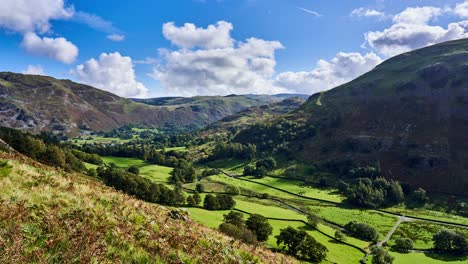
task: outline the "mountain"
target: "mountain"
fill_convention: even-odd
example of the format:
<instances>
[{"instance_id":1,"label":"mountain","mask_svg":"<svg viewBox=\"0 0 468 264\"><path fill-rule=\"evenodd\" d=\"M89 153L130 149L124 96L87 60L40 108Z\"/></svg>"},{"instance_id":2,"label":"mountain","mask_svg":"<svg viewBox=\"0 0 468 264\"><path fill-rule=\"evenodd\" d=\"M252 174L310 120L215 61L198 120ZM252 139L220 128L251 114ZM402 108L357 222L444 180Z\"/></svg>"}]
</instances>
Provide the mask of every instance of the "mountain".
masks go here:
<instances>
[{"instance_id":1,"label":"mountain","mask_svg":"<svg viewBox=\"0 0 468 264\"><path fill-rule=\"evenodd\" d=\"M317 161L348 159L362 166L370 165L379 168L383 176L396 179L414 186L419 186L435 191L468 195L468 38L432 46L410 52L391 58L363 76L329 91L315 94L300 108L288 116L279 118L276 122L287 119L298 123L306 130L314 133L305 133L303 137L294 139L290 146L296 158L307 163Z\"/></svg>"},{"instance_id":2,"label":"mountain","mask_svg":"<svg viewBox=\"0 0 468 264\"><path fill-rule=\"evenodd\" d=\"M81 129L90 129L96 131L107 130L129 124L147 125L152 127L197 128L207 125L252 106L263 105L266 101L235 95L224 97L204 97L169 99L165 98L135 101L119 97L113 94L85 85L76 83L69 80L59 80L45 76L28 75L6 72L0 72L0 125L25 130L32 132L50 131L68 134L78 134ZM151 100L155 100L155 105L146 104Z\"/></svg>"},{"instance_id":3,"label":"mountain","mask_svg":"<svg viewBox=\"0 0 468 264\"><path fill-rule=\"evenodd\" d=\"M260 106L253 106L235 114L226 117L206 127L201 133L205 135L220 132L233 132L244 129L250 125L260 122L268 122L280 115L288 113L296 109L304 103L305 103L305 99L298 97L290 97L278 102Z\"/></svg>"},{"instance_id":4,"label":"mountain","mask_svg":"<svg viewBox=\"0 0 468 264\"><path fill-rule=\"evenodd\" d=\"M261 247L247 245L233 240L215 230L201 225L192 220L184 211L175 211L159 205L145 202L106 186L95 178L87 177L77 173L67 173L38 163L17 153L0 151L0 220L1 224L0 263L93 263L250 263L254 260L263 263L297 263L294 259ZM5 143L0 141L3 150Z\"/></svg>"},{"instance_id":5,"label":"mountain","mask_svg":"<svg viewBox=\"0 0 468 264\"><path fill-rule=\"evenodd\" d=\"M297 94L283 93L281 94L275 94L271 95L261 94L249 94L245 95L247 96L254 99L259 99L265 101L272 102L279 102L286 99L295 97L296 98L300 98L306 100L310 97L310 95L302 94Z\"/></svg>"}]
</instances>

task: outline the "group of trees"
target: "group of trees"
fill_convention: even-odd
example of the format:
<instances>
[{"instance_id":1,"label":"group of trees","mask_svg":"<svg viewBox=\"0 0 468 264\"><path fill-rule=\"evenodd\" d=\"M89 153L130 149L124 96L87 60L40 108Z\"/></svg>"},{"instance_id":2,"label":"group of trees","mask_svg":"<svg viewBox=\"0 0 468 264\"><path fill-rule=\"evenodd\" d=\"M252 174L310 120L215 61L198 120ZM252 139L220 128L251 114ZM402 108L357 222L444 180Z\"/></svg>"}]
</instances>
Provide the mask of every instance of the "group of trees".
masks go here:
<instances>
[{"instance_id":1,"label":"group of trees","mask_svg":"<svg viewBox=\"0 0 468 264\"><path fill-rule=\"evenodd\" d=\"M208 158L208 160L214 160L228 158L235 158L247 160L251 160L255 158L257 152L255 144L243 144L232 142L225 142L221 141L216 143L212 153Z\"/></svg>"},{"instance_id":2,"label":"group of trees","mask_svg":"<svg viewBox=\"0 0 468 264\"><path fill-rule=\"evenodd\" d=\"M282 119L275 123L260 123L253 125L246 129L239 132L233 141L244 144L252 144L256 145L257 150L274 154L290 154L290 144L298 139L303 139L314 136L317 132L313 126L306 126L299 122Z\"/></svg>"},{"instance_id":3,"label":"group of trees","mask_svg":"<svg viewBox=\"0 0 468 264\"><path fill-rule=\"evenodd\" d=\"M243 213L232 211L224 216L224 222L219 226L219 230L224 233L230 236L241 240L246 243L253 244L266 241L272 233L272 227L269 223L267 219L263 216L256 214L252 214L245 222Z\"/></svg>"},{"instance_id":4,"label":"group of trees","mask_svg":"<svg viewBox=\"0 0 468 264\"><path fill-rule=\"evenodd\" d=\"M443 253L459 254L461 255L468 254L468 242L466 238L461 234L452 230L447 229L443 229L433 236L434 248L436 250Z\"/></svg>"},{"instance_id":5,"label":"group of trees","mask_svg":"<svg viewBox=\"0 0 468 264\"><path fill-rule=\"evenodd\" d=\"M368 241L374 242L374 243L378 241L379 237L379 234L377 230L373 227L367 224L358 222L356 221L351 221L344 226L345 229L354 236L361 239Z\"/></svg>"},{"instance_id":6,"label":"group of trees","mask_svg":"<svg viewBox=\"0 0 468 264\"><path fill-rule=\"evenodd\" d=\"M261 178L265 176L277 166L276 160L272 157L268 157L268 158L261 159L256 162L254 166L248 165L244 167L243 175L248 176L254 176L258 178Z\"/></svg>"},{"instance_id":7,"label":"group of trees","mask_svg":"<svg viewBox=\"0 0 468 264\"><path fill-rule=\"evenodd\" d=\"M325 246L318 242L311 236L303 230L298 230L292 227L288 227L285 229L281 229L280 234L276 236L278 246L279 245L283 245L283 250L285 250L288 254L304 260L315 262L320 262L325 259L327 254L328 250Z\"/></svg>"},{"instance_id":8,"label":"group of trees","mask_svg":"<svg viewBox=\"0 0 468 264\"><path fill-rule=\"evenodd\" d=\"M184 159L179 159L179 162L176 163L173 170L171 172L171 179L173 183L181 182L182 183L191 183L196 181L198 176L197 171L192 165L192 164L187 161Z\"/></svg>"},{"instance_id":9,"label":"group of trees","mask_svg":"<svg viewBox=\"0 0 468 264\"><path fill-rule=\"evenodd\" d=\"M350 202L358 206L366 207L371 208L377 208L383 206L387 206L399 204L404 201L404 194L401 185L396 181L383 178L369 179L371 178L358 178L350 185L345 193Z\"/></svg>"},{"instance_id":10,"label":"group of trees","mask_svg":"<svg viewBox=\"0 0 468 264\"><path fill-rule=\"evenodd\" d=\"M216 196L209 194L207 195L206 195L204 200L203 207L208 210L228 210L232 209L235 205L236 203L232 196L225 194L217 194Z\"/></svg>"},{"instance_id":11,"label":"group of trees","mask_svg":"<svg viewBox=\"0 0 468 264\"><path fill-rule=\"evenodd\" d=\"M39 135L33 135L13 129L1 127L0 130L0 138L17 151L33 159L55 167L62 168L69 171L77 171L81 172L86 169L80 157L75 156L71 148L60 145L60 140L53 135L46 133L42 133Z\"/></svg>"},{"instance_id":12,"label":"group of trees","mask_svg":"<svg viewBox=\"0 0 468 264\"><path fill-rule=\"evenodd\" d=\"M146 201L156 203L172 206L183 206L186 202L186 198L180 186L178 185L172 190L164 185L162 184L157 184L152 181L136 175L128 170L123 170L113 166L102 166L97 169L98 176L103 179L104 183L117 189Z\"/></svg>"}]
</instances>

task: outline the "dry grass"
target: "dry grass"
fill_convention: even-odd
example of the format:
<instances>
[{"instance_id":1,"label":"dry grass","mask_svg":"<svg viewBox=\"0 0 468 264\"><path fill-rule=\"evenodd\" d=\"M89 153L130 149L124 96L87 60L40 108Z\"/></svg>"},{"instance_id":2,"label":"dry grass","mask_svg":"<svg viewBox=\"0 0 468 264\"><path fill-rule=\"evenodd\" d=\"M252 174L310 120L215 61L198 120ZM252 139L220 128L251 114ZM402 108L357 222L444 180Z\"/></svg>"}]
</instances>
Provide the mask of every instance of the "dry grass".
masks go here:
<instances>
[{"instance_id":1,"label":"dry grass","mask_svg":"<svg viewBox=\"0 0 468 264\"><path fill-rule=\"evenodd\" d=\"M254 248L230 239L213 230L191 221L173 220L167 216L168 210L162 206L146 203L107 187L96 181L77 174L69 174L46 167L20 156L2 153L0 159L7 160L12 167L12 171L0 179L0 263L179 263L295 263L294 259L272 252L261 247Z\"/></svg>"}]
</instances>

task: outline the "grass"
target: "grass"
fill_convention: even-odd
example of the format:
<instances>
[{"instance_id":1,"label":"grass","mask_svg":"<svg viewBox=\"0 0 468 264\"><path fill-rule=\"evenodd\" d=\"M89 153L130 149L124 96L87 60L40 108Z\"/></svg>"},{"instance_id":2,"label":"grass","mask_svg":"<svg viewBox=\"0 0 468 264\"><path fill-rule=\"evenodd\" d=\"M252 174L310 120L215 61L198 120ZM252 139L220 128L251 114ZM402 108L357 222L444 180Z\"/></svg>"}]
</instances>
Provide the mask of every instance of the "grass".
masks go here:
<instances>
[{"instance_id":1,"label":"grass","mask_svg":"<svg viewBox=\"0 0 468 264\"><path fill-rule=\"evenodd\" d=\"M75 138L70 140L70 142L71 142L78 145L89 144L93 144L95 143L100 144L119 143L125 143L129 142L134 139L125 139L106 137L90 135L84 135L86 136L82 136L82 138Z\"/></svg>"},{"instance_id":2,"label":"grass","mask_svg":"<svg viewBox=\"0 0 468 264\"><path fill-rule=\"evenodd\" d=\"M93 164L85 162L84 163L85 167L88 169L94 169L98 168L98 165Z\"/></svg>"},{"instance_id":3,"label":"grass","mask_svg":"<svg viewBox=\"0 0 468 264\"><path fill-rule=\"evenodd\" d=\"M188 210L192 219L209 227L214 228L218 228L220 224L224 221L224 219L223 215L224 215L230 212L229 210L225 211L211 211L200 208L190 208L186 209Z\"/></svg>"},{"instance_id":4,"label":"grass","mask_svg":"<svg viewBox=\"0 0 468 264\"><path fill-rule=\"evenodd\" d=\"M26 165L24 157L14 157L0 153L0 158L7 160L13 171L0 179L0 263L53 263L58 262L103 263L242 263L255 256L263 263L295 263L294 259L266 250L261 247L254 248L237 242L231 243L231 239L193 221L174 220L168 217L168 208L144 202L105 186L100 182L75 174L71 174L40 165Z\"/></svg>"},{"instance_id":5,"label":"grass","mask_svg":"<svg viewBox=\"0 0 468 264\"><path fill-rule=\"evenodd\" d=\"M432 237L438 232L443 229L450 229L456 231L465 235L465 237L468 237L468 229L464 228L457 227L451 226L445 226L437 224L419 221L415 221L411 222L405 222L400 225L393 235L390 241L389 240L389 245L394 245L396 239L401 237L405 238L409 238L413 240L415 249L431 249L433 246Z\"/></svg>"},{"instance_id":6,"label":"grass","mask_svg":"<svg viewBox=\"0 0 468 264\"><path fill-rule=\"evenodd\" d=\"M170 173L173 169L174 168L158 165L145 165L147 166L142 166L140 169L140 176L144 177L158 183L167 183L170 181L170 177L171 177Z\"/></svg>"},{"instance_id":7,"label":"grass","mask_svg":"<svg viewBox=\"0 0 468 264\"><path fill-rule=\"evenodd\" d=\"M468 257L460 257L445 255L436 254L422 253L406 253L408 254L393 252L389 253L395 258L393 263L400 264L412 264L416 263L433 264L445 264L449 263L454 264L464 264L468 263Z\"/></svg>"},{"instance_id":8,"label":"grass","mask_svg":"<svg viewBox=\"0 0 468 264\"><path fill-rule=\"evenodd\" d=\"M434 220L450 222L463 224L468 225L468 218L451 214L450 214L443 212L430 210L422 208L410 209L409 209L402 207L394 207L386 209L386 210L404 215L417 217L429 219Z\"/></svg>"},{"instance_id":9,"label":"grass","mask_svg":"<svg viewBox=\"0 0 468 264\"><path fill-rule=\"evenodd\" d=\"M102 156L101 159L105 162L103 163L111 164L109 163L114 163L119 167L123 168L127 168L131 166L136 166L141 167L145 165L145 163L143 160L135 158L116 157L110 156Z\"/></svg>"},{"instance_id":10,"label":"grass","mask_svg":"<svg viewBox=\"0 0 468 264\"><path fill-rule=\"evenodd\" d=\"M362 209L363 210L357 209L340 207L329 205L323 205L319 206L308 206L309 209L325 219L331 221L340 225L344 225L351 221L357 221L361 222L366 223L374 227L384 236L389 232L396 222L397 218L393 216L375 211L368 210Z\"/></svg>"},{"instance_id":11,"label":"grass","mask_svg":"<svg viewBox=\"0 0 468 264\"><path fill-rule=\"evenodd\" d=\"M337 195L335 190L327 189L321 189L305 186L303 182L287 179L269 177L265 177L261 179L250 178L250 180L254 180L256 182L262 183L294 193L300 195L308 197L320 199L339 203L343 201L344 197L338 194Z\"/></svg>"},{"instance_id":12,"label":"grass","mask_svg":"<svg viewBox=\"0 0 468 264\"><path fill-rule=\"evenodd\" d=\"M234 172L240 175L241 175L245 166L249 164L249 163L244 160L242 160L231 158L233 159L226 159L213 161L206 164L209 167L214 168L218 168L223 169L227 171Z\"/></svg>"},{"instance_id":13,"label":"grass","mask_svg":"<svg viewBox=\"0 0 468 264\"><path fill-rule=\"evenodd\" d=\"M276 204L269 200L265 200L254 198L250 198L239 196L235 197L236 203L235 208L252 213L260 214L266 217L273 218L280 218L291 219L304 220L308 219L304 215L289 209L284 208L280 207L280 204Z\"/></svg>"}]
</instances>

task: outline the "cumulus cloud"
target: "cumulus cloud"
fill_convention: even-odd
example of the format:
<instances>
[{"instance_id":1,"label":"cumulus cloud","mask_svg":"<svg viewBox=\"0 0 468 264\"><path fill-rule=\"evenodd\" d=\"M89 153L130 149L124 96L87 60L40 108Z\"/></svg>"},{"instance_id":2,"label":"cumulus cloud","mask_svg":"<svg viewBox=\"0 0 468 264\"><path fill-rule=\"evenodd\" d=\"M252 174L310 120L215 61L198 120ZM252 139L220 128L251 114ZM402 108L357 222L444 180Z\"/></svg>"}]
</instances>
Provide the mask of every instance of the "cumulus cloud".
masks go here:
<instances>
[{"instance_id":1,"label":"cumulus cloud","mask_svg":"<svg viewBox=\"0 0 468 264\"><path fill-rule=\"evenodd\" d=\"M180 50L161 50L160 52L163 62L155 67L153 72L150 76L161 82L167 93L186 96L197 95L218 95L256 93L269 93L286 92L287 88L274 86L272 79L276 67L275 54L276 50L284 48L279 41L270 41L254 38L250 38L242 42L234 42L230 37L231 24L222 21L203 29L197 28L191 24L186 24L178 29L171 23L164 25L163 32L167 39L179 46ZM197 49L189 49L187 48L200 47ZM217 31L223 33L218 36Z\"/></svg>"},{"instance_id":2,"label":"cumulus cloud","mask_svg":"<svg viewBox=\"0 0 468 264\"><path fill-rule=\"evenodd\" d=\"M40 38L37 34L29 32L25 34L22 43L23 48L28 52L35 55L44 56L69 64L75 61L75 60L78 55L78 48L72 43L61 37L59 38L50 38L46 37Z\"/></svg>"},{"instance_id":3,"label":"cumulus cloud","mask_svg":"<svg viewBox=\"0 0 468 264\"><path fill-rule=\"evenodd\" d=\"M40 75L45 75L45 73L41 65L28 65L26 70L22 71L23 74Z\"/></svg>"},{"instance_id":4,"label":"cumulus cloud","mask_svg":"<svg viewBox=\"0 0 468 264\"><path fill-rule=\"evenodd\" d=\"M108 39L115 42L120 42L124 40L125 38L125 36L124 35L116 34L111 34L107 36L107 40Z\"/></svg>"},{"instance_id":5,"label":"cumulus cloud","mask_svg":"<svg viewBox=\"0 0 468 264\"><path fill-rule=\"evenodd\" d=\"M17 32L29 32L36 31L43 33L49 31L51 26L49 21L55 19L67 19L73 16L74 11L72 7L65 7L63 0L36 0L32 1L24 0L2 0L0 7L0 27Z\"/></svg>"},{"instance_id":6,"label":"cumulus cloud","mask_svg":"<svg viewBox=\"0 0 468 264\"><path fill-rule=\"evenodd\" d=\"M185 23L183 27L178 27L172 22L165 23L163 26L163 34L165 38L169 40L175 45L181 48L192 48L196 47L209 49L214 48L224 48L233 46L233 41L230 35L230 32L233 28L232 24L224 21L220 21L215 25L210 25L206 28L199 28L191 23Z\"/></svg>"},{"instance_id":7,"label":"cumulus cloud","mask_svg":"<svg viewBox=\"0 0 468 264\"><path fill-rule=\"evenodd\" d=\"M386 56L393 56L416 49L446 41L468 37L468 21L462 21L448 24L446 28L439 26L429 24L440 16L447 13L452 12L452 9L443 9L435 7L416 7L414 8L408 8L393 17L393 24L388 28L381 31L373 31L365 33L366 44L379 53ZM462 8L459 8L459 13L463 13Z\"/></svg>"},{"instance_id":8,"label":"cumulus cloud","mask_svg":"<svg viewBox=\"0 0 468 264\"><path fill-rule=\"evenodd\" d=\"M462 18L468 18L468 1L464 1L464 2L456 4L456 5L453 10L453 12L457 15Z\"/></svg>"},{"instance_id":9,"label":"cumulus cloud","mask_svg":"<svg viewBox=\"0 0 468 264\"><path fill-rule=\"evenodd\" d=\"M354 9L350 14L351 17L359 17L357 18L366 17L373 17L381 19L387 17L385 13L377 10L360 7L361 8Z\"/></svg>"},{"instance_id":10,"label":"cumulus cloud","mask_svg":"<svg viewBox=\"0 0 468 264\"><path fill-rule=\"evenodd\" d=\"M329 61L321 60L318 61L316 68L310 71L294 72L284 72L277 75L275 81L277 86L288 88L291 91L298 93L312 94L318 92L330 89L350 81L359 76L369 71L382 62L381 58L374 53L369 53L362 55L359 53L347 53L339 52L334 58Z\"/></svg>"},{"instance_id":11,"label":"cumulus cloud","mask_svg":"<svg viewBox=\"0 0 468 264\"><path fill-rule=\"evenodd\" d=\"M148 97L148 89L140 82L136 81L135 72L133 66L132 59L127 56L122 56L119 52L114 53L102 53L97 60L93 58L87 61L83 64L78 65L71 73L77 77L79 81L109 92L125 97Z\"/></svg>"}]
</instances>

